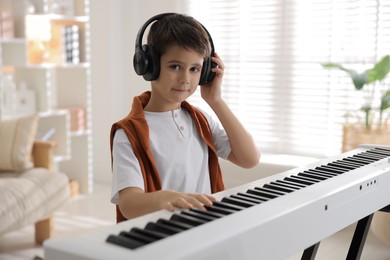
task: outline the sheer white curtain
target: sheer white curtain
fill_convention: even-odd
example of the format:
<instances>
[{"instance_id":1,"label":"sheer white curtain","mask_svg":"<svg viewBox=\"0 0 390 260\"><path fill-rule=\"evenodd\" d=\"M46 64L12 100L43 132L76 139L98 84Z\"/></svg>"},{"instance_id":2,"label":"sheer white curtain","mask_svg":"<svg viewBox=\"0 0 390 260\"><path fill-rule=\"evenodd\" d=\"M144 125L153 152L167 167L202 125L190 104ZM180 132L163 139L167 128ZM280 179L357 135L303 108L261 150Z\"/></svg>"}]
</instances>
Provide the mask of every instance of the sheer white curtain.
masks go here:
<instances>
[{"instance_id":1,"label":"sheer white curtain","mask_svg":"<svg viewBox=\"0 0 390 260\"><path fill-rule=\"evenodd\" d=\"M223 94L230 106L252 133L262 152L270 152L323 157L341 153L342 124L346 110L359 109L362 103L362 93L355 91L350 79L341 72L325 70L320 64L327 62L340 62L358 70L369 68L383 56L390 53L390 1L386 0L269 0L265 1L251 0L187 0L186 12L200 21L211 33L217 51L223 59L226 66L223 88ZM202 101L197 95L190 100L203 107Z\"/></svg>"}]
</instances>

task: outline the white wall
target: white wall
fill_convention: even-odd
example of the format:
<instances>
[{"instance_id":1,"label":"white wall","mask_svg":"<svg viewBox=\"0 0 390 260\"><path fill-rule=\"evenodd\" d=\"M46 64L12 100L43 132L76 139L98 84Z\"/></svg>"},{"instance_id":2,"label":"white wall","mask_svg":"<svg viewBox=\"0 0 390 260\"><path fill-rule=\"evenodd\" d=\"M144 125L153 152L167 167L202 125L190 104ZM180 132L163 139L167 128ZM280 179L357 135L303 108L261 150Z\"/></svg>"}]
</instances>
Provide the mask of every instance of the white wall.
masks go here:
<instances>
[{"instance_id":1,"label":"white wall","mask_svg":"<svg viewBox=\"0 0 390 260\"><path fill-rule=\"evenodd\" d=\"M101 0L97 1L90 1L91 35L91 56L92 100L93 158L94 179L98 181L111 182L111 168L109 139L110 129L113 123L127 115L130 110L133 97L148 89L150 84L135 74L132 64L136 34L146 20L156 14L166 12L181 12L181 7L185 1L175 0L145 0L141 1L135 0Z\"/></svg>"}]
</instances>

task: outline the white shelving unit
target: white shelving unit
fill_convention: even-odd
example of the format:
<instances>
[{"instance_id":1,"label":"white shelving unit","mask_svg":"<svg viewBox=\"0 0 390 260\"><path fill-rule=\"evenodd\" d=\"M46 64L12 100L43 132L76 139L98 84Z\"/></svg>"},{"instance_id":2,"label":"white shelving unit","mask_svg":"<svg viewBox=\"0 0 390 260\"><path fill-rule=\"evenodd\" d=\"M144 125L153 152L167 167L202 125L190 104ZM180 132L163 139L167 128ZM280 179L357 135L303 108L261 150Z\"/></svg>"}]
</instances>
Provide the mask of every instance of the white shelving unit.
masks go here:
<instances>
[{"instance_id":1,"label":"white shelving unit","mask_svg":"<svg viewBox=\"0 0 390 260\"><path fill-rule=\"evenodd\" d=\"M11 72L17 89L25 83L27 89L32 90L35 96L35 107L33 112L39 113L40 117L37 134L38 139L45 138L56 142L55 159L57 163L57 169L65 173L73 180L78 182L81 193L88 193L92 191L92 154L90 60L89 25L89 0L0 0L0 25L0 77L0 100L4 104L5 79L4 75ZM21 115L21 113L10 113L5 110L2 105L0 109L0 120ZM5 35L4 20L11 15L12 36ZM65 54L70 42L72 46L73 59ZM72 28L74 38L70 41L65 31ZM29 13L21 14L20 6L29 7ZM31 14L31 6L36 10Z\"/></svg>"}]
</instances>

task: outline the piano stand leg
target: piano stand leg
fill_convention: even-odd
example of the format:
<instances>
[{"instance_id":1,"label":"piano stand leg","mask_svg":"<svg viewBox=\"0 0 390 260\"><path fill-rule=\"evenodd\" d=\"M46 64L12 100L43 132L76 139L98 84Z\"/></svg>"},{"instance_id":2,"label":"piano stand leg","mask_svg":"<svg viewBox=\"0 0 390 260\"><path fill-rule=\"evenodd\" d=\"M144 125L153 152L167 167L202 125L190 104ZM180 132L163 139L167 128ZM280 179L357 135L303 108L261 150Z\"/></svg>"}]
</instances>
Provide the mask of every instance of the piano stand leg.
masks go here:
<instances>
[{"instance_id":1,"label":"piano stand leg","mask_svg":"<svg viewBox=\"0 0 390 260\"><path fill-rule=\"evenodd\" d=\"M320 244L320 242L317 243L306 249L304 251L302 255L301 260L314 260L318 249Z\"/></svg>"},{"instance_id":2,"label":"piano stand leg","mask_svg":"<svg viewBox=\"0 0 390 260\"><path fill-rule=\"evenodd\" d=\"M379 210L379 211L386 212L390 212L390 205L389 205L385 207Z\"/></svg>"},{"instance_id":3,"label":"piano stand leg","mask_svg":"<svg viewBox=\"0 0 390 260\"><path fill-rule=\"evenodd\" d=\"M352 240L350 246L346 260L359 260L365 243L370 226L374 213L358 221Z\"/></svg>"}]
</instances>

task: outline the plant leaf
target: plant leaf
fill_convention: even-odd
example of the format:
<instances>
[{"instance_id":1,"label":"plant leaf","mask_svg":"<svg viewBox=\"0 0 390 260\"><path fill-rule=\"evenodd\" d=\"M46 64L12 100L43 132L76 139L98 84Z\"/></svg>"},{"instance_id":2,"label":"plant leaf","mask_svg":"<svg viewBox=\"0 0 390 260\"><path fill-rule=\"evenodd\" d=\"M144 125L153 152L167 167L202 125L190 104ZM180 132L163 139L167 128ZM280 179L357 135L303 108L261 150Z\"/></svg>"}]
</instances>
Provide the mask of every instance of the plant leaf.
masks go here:
<instances>
[{"instance_id":1,"label":"plant leaf","mask_svg":"<svg viewBox=\"0 0 390 260\"><path fill-rule=\"evenodd\" d=\"M368 83L368 79L369 75L368 76L368 71L365 71L361 73L359 73L354 70L348 69L337 63L324 63L326 64L321 64L324 68L333 69L339 69L348 73L351 78L353 83L355 87L355 89L360 90L362 89L364 85Z\"/></svg>"},{"instance_id":2,"label":"plant leaf","mask_svg":"<svg viewBox=\"0 0 390 260\"><path fill-rule=\"evenodd\" d=\"M390 90L387 90L383 95L381 98L381 101L380 110L383 111L389 108L390 108Z\"/></svg>"},{"instance_id":3,"label":"plant leaf","mask_svg":"<svg viewBox=\"0 0 390 260\"><path fill-rule=\"evenodd\" d=\"M386 56L384 56L373 68L369 70L368 75L368 83L371 83L375 81L379 80L379 81L386 77L387 75L390 71L390 56L388 55Z\"/></svg>"},{"instance_id":4,"label":"plant leaf","mask_svg":"<svg viewBox=\"0 0 390 260\"><path fill-rule=\"evenodd\" d=\"M368 72L369 71L365 71L361 73L357 73L357 72L353 70L348 70L350 71L347 71L351 77L354 85L357 90L361 90L362 89L364 85L368 83L368 77L369 79Z\"/></svg>"},{"instance_id":5,"label":"plant leaf","mask_svg":"<svg viewBox=\"0 0 390 260\"><path fill-rule=\"evenodd\" d=\"M382 60L375 65L370 71L369 69L369 76L368 83L375 82L373 81L381 80L387 76L387 75L390 71L390 56L385 56Z\"/></svg>"},{"instance_id":6,"label":"plant leaf","mask_svg":"<svg viewBox=\"0 0 390 260\"><path fill-rule=\"evenodd\" d=\"M336 68L344 71L348 70L341 65L337 63L322 63L324 64L320 64L325 68L331 69Z\"/></svg>"}]
</instances>

